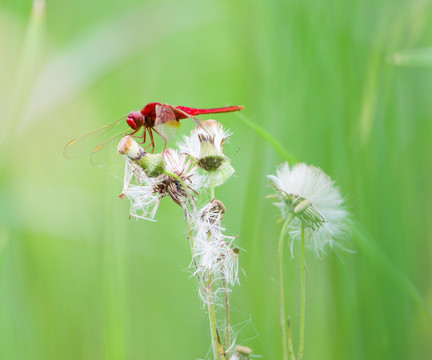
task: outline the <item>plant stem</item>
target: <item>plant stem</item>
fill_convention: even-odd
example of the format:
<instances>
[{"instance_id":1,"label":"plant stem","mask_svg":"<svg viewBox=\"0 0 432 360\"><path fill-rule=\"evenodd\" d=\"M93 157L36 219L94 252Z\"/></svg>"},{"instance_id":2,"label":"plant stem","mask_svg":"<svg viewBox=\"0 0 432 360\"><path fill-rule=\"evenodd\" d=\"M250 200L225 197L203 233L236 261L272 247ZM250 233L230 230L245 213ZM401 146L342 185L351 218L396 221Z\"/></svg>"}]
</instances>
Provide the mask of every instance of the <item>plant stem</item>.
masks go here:
<instances>
[{"instance_id":1,"label":"plant stem","mask_svg":"<svg viewBox=\"0 0 432 360\"><path fill-rule=\"evenodd\" d=\"M306 293L305 288L305 242L304 229L304 225L302 222L301 231L301 304L300 327L300 342L299 347L298 360L302 360L303 356L304 349L304 345L305 311L305 297Z\"/></svg>"},{"instance_id":2,"label":"plant stem","mask_svg":"<svg viewBox=\"0 0 432 360\"><path fill-rule=\"evenodd\" d=\"M273 136L269 133L262 127L255 122L252 121L242 113L237 113L237 115L244 123L250 127L266 141L270 144L277 153L284 159L293 164L297 163L299 161L292 154L288 152L282 144Z\"/></svg>"},{"instance_id":3,"label":"plant stem","mask_svg":"<svg viewBox=\"0 0 432 360\"><path fill-rule=\"evenodd\" d=\"M202 280L197 271L198 269L194 255L194 247L193 230L190 221L189 213L188 208L186 204L184 204L183 207L185 214L185 220L188 232L188 235L190 244L191 254L196 272L196 276L198 280L199 285L202 291L207 293L208 308L211 333L212 341L212 345L214 352L215 360L219 360L220 358L219 353L223 353L223 351L219 338L217 331L216 324L215 313L212 295L211 278L209 280L207 290ZM172 177L178 181L184 189L186 193L190 206L193 210L195 208L195 204L189 190L184 182L180 177L173 173L165 172L165 174Z\"/></svg>"},{"instance_id":4,"label":"plant stem","mask_svg":"<svg viewBox=\"0 0 432 360\"><path fill-rule=\"evenodd\" d=\"M213 346L215 357L215 359L225 359L224 352L218 332L216 324L216 319L212 293L212 285L211 283L212 279L210 274L208 282L208 307L210 323L210 327L211 331ZM213 177L213 173L210 173L210 191L211 199L213 200L215 196L215 189ZM210 234L209 236L209 242L210 240ZM226 308L226 302L225 305Z\"/></svg>"},{"instance_id":5,"label":"plant stem","mask_svg":"<svg viewBox=\"0 0 432 360\"><path fill-rule=\"evenodd\" d=\"M282 348L283 360L288 360L287 334L287 328L285 310L284 290L283 281L283 254L285 234L290 223L292 218L291 217L286 220L283 226L280 234L278 248L278 269L279 291L279 305L280 321L282 344ZM288 341L290 344L291 349L292 347L292 341L288 337ZM292 355L291 360L296 360Z\"/></svg>"},{"instance_id":6,"label":"plant stem","mask_svg":"<svg viewBox=\"0 0 432 360\"><path fill-rule=\"evenodd\" d=\"M230 312L229 295L229 291L227 287L227 283L225 277L222 279L224 289L225 305L225 348L229 350L230 344L230 331L231 333L230 324Z\"/></svg>"},{"instance_id":7,"label":"plant stem","mask_svg":"<svg viewBox=\"0 0 432 360\"><path fill-rule=\"evenodd\" d=\"M224 351L221 344L217 328L215 310L213 301L212 286L211 282L212 280L210 276L208 280L207 291L207 295L208 309L210 326L212 342L212 345L214 353L214 359L216 360L225 359L224 355Z\"/></svg>"},{"instance_id":8,"label":"plant stem","mask_svg":"<svg viewBox=\"0 0 432 360\"><path fill-rule=\"evenodd\" d=\"M211 199L213 200L215 197L215 184L213 174L212 172L209 173L210 179L210 191Z\"/></svg>"},{"instance_id":9,"label":"plant stem","mask_svg":"<svg viewBox=\"0 0 432 360\"><path fill-rule=\"evenodd\" d=\"M288 317L287 322L287 329L288 343L288 347L289 351L290 359L295 360L295 357L293 348L292 335L292 331L291 326L290 317Z\"/></svg>"}]
</instances>

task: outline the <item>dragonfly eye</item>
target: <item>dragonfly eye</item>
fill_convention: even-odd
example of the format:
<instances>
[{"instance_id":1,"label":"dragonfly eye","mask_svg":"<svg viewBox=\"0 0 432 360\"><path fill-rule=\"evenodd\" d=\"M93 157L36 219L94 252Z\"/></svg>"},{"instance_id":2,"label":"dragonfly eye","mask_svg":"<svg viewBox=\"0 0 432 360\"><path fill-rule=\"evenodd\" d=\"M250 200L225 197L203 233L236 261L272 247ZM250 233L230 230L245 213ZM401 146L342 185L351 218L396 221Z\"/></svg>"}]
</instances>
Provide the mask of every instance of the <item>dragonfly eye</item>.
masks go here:
<instances>
[{"instance_id":1,"label":"dragonfly eye","mask_svg":"<svg viewBox=\"0 0 432 360\"><path fill-rule=\"evenodd\" d=\"M138 129L139 128L143 125L144 121L144 117L143 116L140 112L136 111L130 112L126 120L127 124L134 130Z\"/></svg>"}]
</instances>

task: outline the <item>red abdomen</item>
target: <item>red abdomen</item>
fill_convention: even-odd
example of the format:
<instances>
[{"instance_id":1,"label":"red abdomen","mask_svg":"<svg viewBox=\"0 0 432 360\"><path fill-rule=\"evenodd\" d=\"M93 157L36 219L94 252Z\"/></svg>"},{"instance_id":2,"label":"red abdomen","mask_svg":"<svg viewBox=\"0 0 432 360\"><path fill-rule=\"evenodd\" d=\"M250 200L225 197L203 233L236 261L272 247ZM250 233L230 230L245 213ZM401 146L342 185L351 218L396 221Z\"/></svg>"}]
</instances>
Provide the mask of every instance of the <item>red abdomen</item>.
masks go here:
<instances>
[{"instance_id":1,"label":"red abdomen","mask_svg":"<svg viewBox=\"0 0 432 360\"><path fill-rule=\"evenodd\" d=\"M205 114L220 113L233 112L242 110L245 106L229 106L217 108L205 109L200 109L181 106L176 106L175 108L185 112L188 114L193 116Z\"/></svg>"}]
</instances>

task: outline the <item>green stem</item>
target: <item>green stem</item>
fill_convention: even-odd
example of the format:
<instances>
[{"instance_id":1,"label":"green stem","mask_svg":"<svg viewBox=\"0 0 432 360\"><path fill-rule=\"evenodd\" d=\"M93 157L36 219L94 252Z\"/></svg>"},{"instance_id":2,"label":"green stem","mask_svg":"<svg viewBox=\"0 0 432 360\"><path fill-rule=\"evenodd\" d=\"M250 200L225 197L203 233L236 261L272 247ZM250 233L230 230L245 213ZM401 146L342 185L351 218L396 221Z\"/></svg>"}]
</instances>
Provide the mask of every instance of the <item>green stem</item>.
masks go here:
<instances>
[{"instance_id":1,"label":"green stem","mask_svg":"<svg viewBox=\"0 0 432 360\"><path fill-rule=\"evenodd\" d=\"M212 287L211 283L212 279L210 274L208 282L208 307L210 323L210 327L211 331L213 346L215 357L215 359L225 359L224 352L218 332L216 324L216 319L214 306L213 302ZM215 189L213 175L214 174L210 173L210 193L212 201L215 197ZM226 302L225 305L226 308Z\"/></svg>"},{"instance_id":2,"label":"green stem","mask_svg":"<svg viewBox=\"0 0 432 360\"><path fill-rule=\"evenodd\" d=\"M283 226L280 234L278 248L278 265L279 299L279 307L280 321L282 344L282 348L283 360L288 360L287 331L287 327L285 311L284 289L283 282L283 254L285 234L290 223L292 218L291 217L286 220ZM290 342L292 348L292 343L289 337L288 342ZM291 359L295 360L293 356Z\"/></svg>"},{"instance_id":3,"label":"green stem","mask_svg":"<svg viewBox=\"0 0 432 360\"><path fill-rule=\"evenodd\" d=\"M302 360L303 356L304 349L305 317L305 298L306 294L305 287L305 242L304 225L302 222L301 231L301 305L300 328L300 342L299 347L298 360Z\"/></svg>"},{"instance_id":4,"label":"green stem","mask_svg":"<svg viewBox=\"0 0 432 360\"><path fill-rule=\"evenodd\" d=\"M210 276L208 280L207 291L207 295L208 309L210 326L212 342L212 345L214 353L214 359L219 360L224 359L224 352L220 340L217 328L216 321L215 309L213 301L212 286L211 282L212 280Z\"/></svg>"},{"instance_id":5,"label":"green stem","mask_svg":"<svg viewBox=\"0 0 432 360\"><path fill-rule=\"evenodd\" d=\"M227 286L227 282L225 278L222 280L225 291L224 290L225 304L225 347L227 350L230 346L230 331L231 333L230 324L230 312L229 295L229 291Z\"/></svg>"},{"instance_id":6,"label":"green stem","mask_svg":"<svg viewBox=\"0 0 432 360\"><path fill-rule=\"evenodd\" d=\"M295 357L293 348L292 335L292 331L291 326L290 317L288 317L287 321L287 325L288 347L289 351L290 359L295 360Z\"/></svg>"},{"instance_id":7,"label":"green stem","mask_svg":"<svg viewBox=\"0 0 432 360\"><path fill-rule=\"evenodd\" d=\"M215 185L213 175L214 174L210 172L210 191L211 199L213 200L215 197Z\"/></svg>"}]
</instances>

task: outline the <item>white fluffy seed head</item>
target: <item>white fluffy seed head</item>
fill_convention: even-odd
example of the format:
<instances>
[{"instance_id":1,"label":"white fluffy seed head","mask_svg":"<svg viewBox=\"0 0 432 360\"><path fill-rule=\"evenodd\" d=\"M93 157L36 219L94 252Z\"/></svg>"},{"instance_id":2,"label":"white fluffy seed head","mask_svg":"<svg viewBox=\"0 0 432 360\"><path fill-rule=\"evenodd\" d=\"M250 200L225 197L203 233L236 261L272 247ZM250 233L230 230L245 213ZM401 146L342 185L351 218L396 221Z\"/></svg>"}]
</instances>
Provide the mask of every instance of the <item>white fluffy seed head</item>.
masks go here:
<instances>
[{"instance_id":1,"label":"white fluffy seed head","mask_svg":"<svg viewBox=\"0 0 432 360\"><path fill-rule=\"evenodd\" d=\"M149 220L153 220L162 198L168 196L177 204L183 205L187 198L187 194L185 190L178 180L165 173L166 171L175 175L181 178L191 194L197 194L203 185L203 178L198 174L197 169L186 156L172 149L168 149L162 154L147 154L143 159L149 155L153 156L148 158L147 171L143 170L142 164L132 160L126 156L124 181L124 185L121 198L127 197L130 202L130 213L133 217ZM164 172L156 176L150 176L154 173L148 171L148 167L151 161L155 159L155 163L160 165L159 157L163 160L163 166Z\"/></svg>"},{"instance_id":2,"label":"white fluffy seed head","mask_svg":"<svg viewBox=\"0 0 432 360\"><path fill-rule=\"evenodd\" d=\"M344 202L339 189L330 178L321 169L301 163L290 167L288 163L284 163L277 170L275 175L268 175L273 187L276 191L275 196L279 201L274 204L280 209L284 221L290 216L294 216L289 229L292 239L298 239L301 234L301 227L303 223L309 247L321 254L328 248L334 248L337 244L334 239L340 238L346 231L346 222L348 214L344 206Z\"/></svg>"},{"instance_id":3,"label":"white fluffy seed head","mask_svg":"<svg viewBox=\"0 0 432 360\"><path fill-rule=\"evenodd\" d=\"M125 166L124 183L122 192L120 195L120 199L126 197L130 203L130 215L136 218L153 221L157 211L161 197L154 190L154 178L148 177L143 169L126 157L125 162Z\"/></svg>"},{"instance_id":4,"label":"white fluffy seed head","mask_svg":"<svg viewBox=\"0 0 432 360\"><path fill-rule=\"evenodd\" d=\"M215 186L219 186L235 173L229 159L225 155L223 151L223 145L227 143L231 134L230 130L225 130L221 124L214 120L204 120L191 131L190 136L183 136L183 141L178 144L180 152L188 155L195 159L199 167L207 172L207 178L211 176L211 180Z\"/></svg>"},{"instance_id":5,"label":"white fluffy seed head","mask_svg":"<svg viewBox=\"0 0 432 360\"><path fill-rule=\"evenodd\" d=\"M225 210L224 206L220 201L214 200L192 214L192 218L194 233L194 245L193 252L195 271L204 282L208 279L215 281L222 279L229 285L233 285L238 282L238 260L239 250L233 243L235 237L224 235L225 229L221 224L222 216ZM204 300L206 296L201 296Z\"/></svg>"},{"instance_id":6,"label":"white fluffy seed head","mask_svg":"<svg viewBox=\"0 0 432 360\"><path fill-rule=\"evenodd\" d=\"M225 130L222 125L215 120L203 120L190 132L190 136L183 136L183 142L179 144L179 151L186 154L198 160L201 156L212 155L224 156L223 149L223 145L229 141L229 136L233 135L229 130ZM202 142L207 143L211 143L211 147L206 144L207 148L202 150Z\"/></svg>"}]
</instances>

